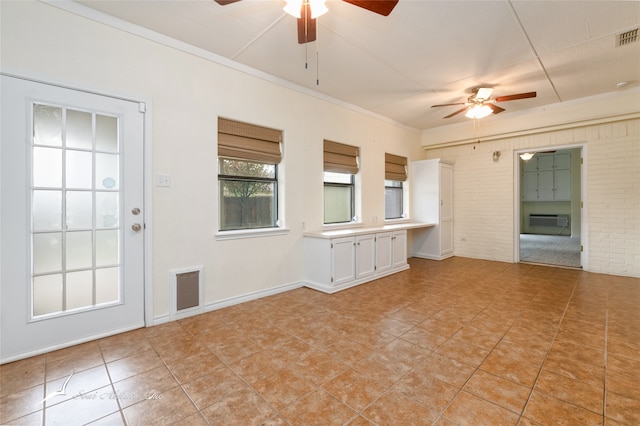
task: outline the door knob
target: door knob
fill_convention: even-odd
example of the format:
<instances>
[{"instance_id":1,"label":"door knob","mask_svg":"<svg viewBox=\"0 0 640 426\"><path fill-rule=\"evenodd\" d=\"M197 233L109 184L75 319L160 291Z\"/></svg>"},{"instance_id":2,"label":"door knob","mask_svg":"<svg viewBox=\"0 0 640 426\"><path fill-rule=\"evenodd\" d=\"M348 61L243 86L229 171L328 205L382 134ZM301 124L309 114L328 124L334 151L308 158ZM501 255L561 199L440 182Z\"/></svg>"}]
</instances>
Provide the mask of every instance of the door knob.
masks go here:
<instances>
[{"instance_id":1,"label":"door knob","mask_svg":"<svg viewBox=\"0 0 640 426\"><path fill-rule=\"evenodd\" d=\"M136 232L139 232L142 228L141 224L139 223L134 223L132 226L132 230Z\"/></svg>"}]
</instances>

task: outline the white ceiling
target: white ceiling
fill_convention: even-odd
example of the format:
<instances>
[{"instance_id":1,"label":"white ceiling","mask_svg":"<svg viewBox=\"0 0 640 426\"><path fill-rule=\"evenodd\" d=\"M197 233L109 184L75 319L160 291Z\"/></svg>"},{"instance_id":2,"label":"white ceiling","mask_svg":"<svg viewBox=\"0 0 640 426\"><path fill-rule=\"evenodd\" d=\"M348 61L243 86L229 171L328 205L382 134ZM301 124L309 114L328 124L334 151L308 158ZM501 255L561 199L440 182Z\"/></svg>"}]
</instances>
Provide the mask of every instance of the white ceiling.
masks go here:
<instances>
[{"instance_id":1,"label":"white ceiling","mask_svg":"<svg viewBox=\"0 0 640 426\"><path fill-rule=\"evenodd\" d=\"M535 91L536 98L499 103L507 111L487 119L504 119L512 112L619 90L615 84L625 81L633 88L640 81L640 41L616 48L617 34L640 27L640 1L466 1L401 0L389 16L384 17L339 0L327 0L329 12L318 20L318 42L304 45L297 44L296 19L282 12L283 0L243 0L223 7L211 0L84 0L82 4L296 84L422 130L467 120L463 113L443 121L445 116L461 107L429 108L434 104L464 102L474 87L483 86L494 87L493 97Z\"/></svg>"}]
</instances>

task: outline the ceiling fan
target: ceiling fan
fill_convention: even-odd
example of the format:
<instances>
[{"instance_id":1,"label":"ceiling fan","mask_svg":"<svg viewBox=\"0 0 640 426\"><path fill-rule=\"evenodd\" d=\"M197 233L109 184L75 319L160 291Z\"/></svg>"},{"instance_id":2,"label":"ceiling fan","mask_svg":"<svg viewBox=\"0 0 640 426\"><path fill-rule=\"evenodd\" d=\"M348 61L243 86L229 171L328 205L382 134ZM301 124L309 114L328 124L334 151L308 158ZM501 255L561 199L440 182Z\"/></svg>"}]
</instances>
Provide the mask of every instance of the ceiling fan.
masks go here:
<instances>
[{"instance_id":1,"label":"ceiling fan","mask_svg":"<svg viewBox=\"0 0 640 426\"><path fill-rule=\"evenodd\" d=\"M287 0L287 7L292 6L294 12L287 12L293 14L297 17L298 43L302 44L315 41L317 32L316 29L316 16L313 12L315 0ZM342 0L346 2L384 16L388 16L397 4L399 0ZM233 3L241 0L214 0L222 6Z\"/></svg>"},{"instance_id":2,"label":"ceiling fan","mask_svg":"<svg viewBox=\"0 0 640 426\"><path fill-rule=\"evenodd\" d=\"M467 110L466 116L470 118L482 118L492 114L497 114L505 110L494 103L536 97L537 92L531 92L497 97L493 98L490 97L494 89L492 88L479 87L473 89L471 96L469 96L466 102L433 105L431 108L458 105L464 105L464 107L444 117L446 119L454 116Z\"/></svg>"}]
</instances>

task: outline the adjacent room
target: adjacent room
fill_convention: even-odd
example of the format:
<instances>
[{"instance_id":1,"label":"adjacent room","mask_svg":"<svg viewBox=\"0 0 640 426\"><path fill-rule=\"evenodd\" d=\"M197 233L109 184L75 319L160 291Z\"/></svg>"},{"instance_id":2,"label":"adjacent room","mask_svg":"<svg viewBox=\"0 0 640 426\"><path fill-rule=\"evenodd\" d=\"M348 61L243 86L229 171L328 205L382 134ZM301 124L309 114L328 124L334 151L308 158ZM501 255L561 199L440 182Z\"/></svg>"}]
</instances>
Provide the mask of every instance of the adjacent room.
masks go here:
<instances>
[{"instance_id":1,"label":"adjacent room","mask_svg":"<svg viewBox=\"0 0 640 426\"><path fill-rule=\"evenodd\" d=\"M1 0L0 5L0 235L0 424L211 425L474 425L640 424L640 113L640 5L629 1L209 0Z\"/></svg>"}]
</instances>

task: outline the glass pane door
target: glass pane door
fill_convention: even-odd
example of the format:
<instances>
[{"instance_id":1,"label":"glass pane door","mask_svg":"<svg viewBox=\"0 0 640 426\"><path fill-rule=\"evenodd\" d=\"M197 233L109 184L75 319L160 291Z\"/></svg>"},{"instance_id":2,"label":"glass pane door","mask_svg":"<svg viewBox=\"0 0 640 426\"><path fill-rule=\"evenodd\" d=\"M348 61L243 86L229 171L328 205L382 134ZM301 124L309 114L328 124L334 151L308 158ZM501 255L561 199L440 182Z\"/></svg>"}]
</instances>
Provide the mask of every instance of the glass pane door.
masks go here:
<instances>
[{"instance_id":1,"label":"glass pane door","mask_svg":"<svg viewBox=\"0 0 640 426\"><path fill-rule=\"evenodd\" d=\"M48 104L33 103L32 174L31 210L32 216L31 250L32 256L32 320L116 304L122 302L120 223L119 213L120 197L120 178L119 125L117 117Z\"/></svg>"}]
</instances>

